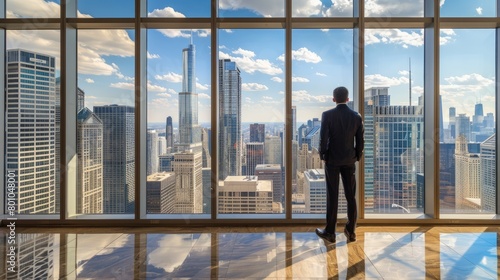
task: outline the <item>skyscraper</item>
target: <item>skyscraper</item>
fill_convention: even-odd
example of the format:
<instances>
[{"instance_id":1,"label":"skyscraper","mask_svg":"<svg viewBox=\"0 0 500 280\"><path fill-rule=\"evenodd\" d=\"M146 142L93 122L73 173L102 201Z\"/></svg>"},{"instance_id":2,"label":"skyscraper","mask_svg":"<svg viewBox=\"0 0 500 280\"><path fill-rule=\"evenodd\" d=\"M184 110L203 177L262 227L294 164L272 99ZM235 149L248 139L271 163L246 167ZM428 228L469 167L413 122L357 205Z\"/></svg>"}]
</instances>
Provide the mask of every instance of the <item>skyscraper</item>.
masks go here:
<instances>
[{"instance_id":1,"label":"skyscraper","mask_svg":"<svg viewBox=\"0 0 500 280\"><path fill-rule=\"evenodd\" d=\"M459 135L456 135L456 108L454 107L450 107L449 110L449 125L451 136L453 139L457 137Z\"/></svg>"},{"instance_id":2,"label":"skyscraper","mask_svg":"<svg viewBox=\"0 0 500 280\"><path fill-rule=\"evenodd\" d=\"M240 71L237 67L235 62L233 62L228 59L223 59L219 61L219 150L219 162L221 162L219 169L219 179L223 180L228 176L237 176L241 174L241 159L242 147L241 124L241 80Z\"/></svg>"},{"instance_id":3,"label":"skyscraper","mask_svg":"<svg viewBox=\"0 0 500 280\"><path fill-rule=\"evenodd\" d=\"M456 141L455 150L455 175L456 181L455 208L457 212L466 212L469 210L479 210L481 206L480 200L481 196L481 191L480 166L481 160L478 154L471 154L468 150L467 140L464 134L459 134Z\"/></svg>"},{"instance_id":4,"label":"skyscraper","mask_svg":"<svg viewBox=\"0 0 500 280\"><path fill-rule=\"evenodd\" d=\"M497 195L496 188L497 188L496 181L496 148L495 144L496 140L496 134L494 134L487 139L487 140L480 144L481 172L481 201L482 211L488 213L494 213L496 209L496 199Z\"/></svg>"},{"instance_id":5,"label":"skyscraper","mask_svg":"<svg viewBox=\"0 0 500 280\"><path fill-rule=\"evenodd\" d=\"M172 119L169 115L166 120L166 132L167 148L169 148L173 147L173 142L174 144L173 137L173 130Z\"/></svg>"},{"instance_id":6,"label":"skyscraper","mask_svg":"<svg viewBox=\"0 0 500 280\"><path fill-rule=\"evenodd\" d=\"M81 214L85 213L90 214L103 213L103 125L101 120L91 111L85 107L78 112L77 117L77 143L78 163L77 192L76 190L77 213Z\"/></svg>"},{"instance_id":7,"label":"skyscraper","mask_svg":"<svg viewBox=\"0 0 500 280\"><path fill-rule=\"evenodd\" d=\"M183 69L182 92L179 92L179 142L182 144L186 144L197 143L201 141L201 131L198 122L198 94L195 92L196 88L195 65L195 46L191 43L187 48L183 49Z\"/></svg>"},{"instance_id":8,"label":"skyscraper","mask_svg":"<svg viewBox=\"0 0 500 280\"><path fill-rule=\"evenodd\" d=\"M174 213L175 201L175 174L171 172L162 172L160 173L155 173L147 176L146 191L146 211L148 214L153 213L161 213L165 214Z\"/></svg>"},{"instance_id":9,"label":"skyscraper","mask_svg":"<svg viewBox=\"0 0 500 280\"><path fill-rule=\"evenodd\" d=\"M259 142L263 143L265 138L265 124L261 124L255 123L254 124L250 124L250 142Z\"/></svg>"},{"instance_id":10,"label":"skyscraper","mask_svg":"<svg viewBox=\"0 0 500 280\"><path fill-rule=\"evenodd\" d=\"M324 169L309 169L304 172L305 178L304 186L305 200L305 213L326 213L326 205L327 201L326 197L326 186L325 173ZM347 204L344 193L342 181L340 179L339 189L338 213L347 213Z\"/></svg>"},{"instance_id":11,"label":"skyscraper","mask_svg":"<svg viewBox=\"0 0 500 280\"><path fill-rule=\"evenodd\" d=\"M365 102L365 150L364 154L365 160L365 208L366 212L385 213L393 213L393 203L403 207L417 209L417 173L423 173L423 140L424 122L422 106L393 106L387 103L390 99L386 91L381 91L382 97L374 96Z\"/></svg>"},{"instance_id":12,"label":"skyscraper","mask_svg":"<svg viewBox=\"0 0 500 280\"><path fill-rule=\"evenodd\" d=\"M149 130L147 131L146 140L146 165L147 175L150 175L154 173L158 172L158 133L154 130Z\"/></svg>"},{"instance_id":13,"label":"skyscraper","mask_svg":"<svg viewBox=\"0 0 500 280\"><path fill-rule=\"evenodd\" d=\"M456 126L456 136L457 140L460 135L464 135L467 142L472 140L471 139L471 133L470 135L471 128L470 121L470 117L464 114L460 114L455 118Z\"/></svg>"},{"instance_id":14,"label":"skyscraper","mask_svg":"<svg viewBox=\"0 0 500 280\"><path fill-rule=\"evenodd\" d=\"M224 181L219 183L218 192L218 212L222 214L243 213L259 214L260 213L273 213L272 181L266 180L259 180L254 176L250 177L246 176L228 176Z\"/></svg>"},{"instance_id":15,"label":"skyscraper","mask_svg":"<svg viewBox=\"0 0 500 280\"><path fill-rule=\"evenodd\" d=\"M135 146L134 107L122 105L105 105L103 106L94 106L94 112L101 120L103 124L103 171L104 213L134 213L135 187Z\"/></svg>"},{"instance_id":16,"label":"skyscraper","mask_svg":"<svg viewBox=\"0 0 500 280\"><path fill-rule=\"evenodd\" d=\"M265 139L265 163L268 164L279 164L281 167L283 162L282 163L283 158L282 149L282 145L281 138L277 136L266 136Z\"/></svg>"},{"instance_id":17,"label":"skyscraper","mask_svg":"<svg viewBox=\"0 0 500 280\"><path fill-rule=\"evenodd\" d=\"M260 142L253 142L249 143L246 143L246 175L252 176L255 172L255 167L260 164L264 164L264 143Z\"/></svg>"},{"instance_id":18,"label":"skyscraper","mask_svg":"<svg viewBox=\"0 0 500 280\"><path fill-rule=\"evenodd\" d=\"M292 140L294 141L298 141L297 136L297 126L296 117L297 113L296 106L292 106Z\"/></svg>"},{"instance_id":19,"label":"skyscraper","mask_svg":"<svg viewBox=\"0 0 500 280\"><path fill-rule=\"evenodd\" d=\"M260 164L255 167L255 174L259 180L271 180L272 182L273 198L273 202L277 202L282 203L284 202L284 173L280 164Z\"/></svg>"},{"instance_id":20,"label":"skyscraper","mask_svg":"<svg viewBox=\"0 0 500 280\"><path fill-rule=\"evenodd\" d=\"M7 76L5 105L6 111L6 131L5 135L6 149L6 174L14 174L17 181L17 210L19 214L55 213L56 207L56 183L55 176L56 170L55 153L56 145L55 126L56 122L55 107L56 90L55 69L55 58L44 54L19 49L7 50L6 65Z\"/></svg>"},{"instance_id":21,"label":"skyscraper","mask_svg":"<svg viewBox=\"0 0 500 280\"><path fill-rule=\"evenodd\" d=\"M175 202L174 213L184 214L185 213L203 213L203 198L202 163L202 159L201 146L199 149L182 151L174 154L173 170L175 174L176 183L175 188Z\"/></svg>"}]
</instances>

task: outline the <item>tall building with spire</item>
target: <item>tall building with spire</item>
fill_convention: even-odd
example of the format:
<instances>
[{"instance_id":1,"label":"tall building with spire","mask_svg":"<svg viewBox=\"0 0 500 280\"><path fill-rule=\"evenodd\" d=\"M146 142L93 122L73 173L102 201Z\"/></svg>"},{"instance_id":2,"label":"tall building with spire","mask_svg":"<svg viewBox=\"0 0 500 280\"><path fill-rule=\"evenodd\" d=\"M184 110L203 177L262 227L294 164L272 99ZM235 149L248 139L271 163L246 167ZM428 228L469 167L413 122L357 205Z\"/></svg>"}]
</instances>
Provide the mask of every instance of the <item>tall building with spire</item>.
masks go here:
<instances>
[{"instance_id":1,"label":"tall building with spire","mask_svg":"<svg viewBox=\"0 0 500 280\"><path fill-rule=\"evenodd\" d=\"M183 61L183 69L182 90L179 94L179 144L189 144L201 142L201 131L198 122L198 95L196 92L195 59L195 47L191 42L188 47L183 49L182 53Z\"/></svg>"},{"instance_id":2,"label":"tall building with spire","mask_svg":"<svg viewBox=\"0 0 500 280\"><path fill-rule=\"evenodd\" d=\"M219 169L219 180L224 180L229 176L241 176L242 139L241 130L241 115L242 107L241 80L240 71L235 63L228 59L219 60L219 152L219 162L221 162Z\"/></svg>"}]
</instances>

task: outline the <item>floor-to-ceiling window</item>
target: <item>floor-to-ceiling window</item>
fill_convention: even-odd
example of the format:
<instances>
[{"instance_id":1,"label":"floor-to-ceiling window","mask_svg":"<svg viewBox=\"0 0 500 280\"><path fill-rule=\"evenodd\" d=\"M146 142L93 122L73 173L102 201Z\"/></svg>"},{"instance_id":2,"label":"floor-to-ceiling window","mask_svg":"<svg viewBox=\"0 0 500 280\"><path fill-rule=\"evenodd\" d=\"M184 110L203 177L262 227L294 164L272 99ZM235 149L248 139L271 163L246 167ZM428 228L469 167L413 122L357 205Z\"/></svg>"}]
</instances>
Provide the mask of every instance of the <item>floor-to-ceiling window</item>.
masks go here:
<instances>
[{"instance_id":1,"label":"floor-to-ceiling window","mask_svg":"<svg viewBox=\"0 0 500 280\"><path fill-rule=\"evenodd\" d=\"M357 169L360 219L455 219L457 214L498 214L496 143L498 55L497 1L395 1L367 0L301 1L297 0L241 1L214 0L190 1L129 0L125 1L65 0L3 0L6 10L1 16L4 65L2 80L5 90L0 126L4 132L2 143L5 217L9 216L9 203L14 204L15 215L50 214L56 219L134 219L138 223L152 219L159 222L174 220L199 223L266 218L284 223L313 218L322 223L326 207L324 168L317 151L322 112L333 107L332 90L343 85L351 92L349 106L363 115L365 127L365 154ZM457 217L481 220L485 215L468 215ZM346 212L341 193L340 216Z\"/></svg>"}]
</instances>

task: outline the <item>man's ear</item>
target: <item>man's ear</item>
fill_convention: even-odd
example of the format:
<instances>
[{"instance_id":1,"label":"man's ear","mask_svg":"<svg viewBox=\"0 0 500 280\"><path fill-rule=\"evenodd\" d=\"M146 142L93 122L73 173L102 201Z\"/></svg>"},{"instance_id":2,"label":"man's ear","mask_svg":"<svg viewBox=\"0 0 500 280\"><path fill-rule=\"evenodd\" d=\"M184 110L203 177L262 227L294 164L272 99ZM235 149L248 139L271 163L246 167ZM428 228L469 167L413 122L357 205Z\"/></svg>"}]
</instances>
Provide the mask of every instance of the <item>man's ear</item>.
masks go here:
<instances>
[{"instance_id":1,"label":"man's ear","mask_svg":"<svg viewBox=\"0 0 500 280\"><path fill-rule=\"evenodd\" d=\"M350 100L349 97L347 97L346 102L348 102Z\"/></svg>"},{"instance_id":2,"label":"man's ear","mask_svg":"<svg viewBox=\"0 0 500 280\"><path fill-rule=\"evenodd\" d=\"M333 102L335 102L336 104L336 102L335 98L332 98Z\"/></svg>"}]
</instances>

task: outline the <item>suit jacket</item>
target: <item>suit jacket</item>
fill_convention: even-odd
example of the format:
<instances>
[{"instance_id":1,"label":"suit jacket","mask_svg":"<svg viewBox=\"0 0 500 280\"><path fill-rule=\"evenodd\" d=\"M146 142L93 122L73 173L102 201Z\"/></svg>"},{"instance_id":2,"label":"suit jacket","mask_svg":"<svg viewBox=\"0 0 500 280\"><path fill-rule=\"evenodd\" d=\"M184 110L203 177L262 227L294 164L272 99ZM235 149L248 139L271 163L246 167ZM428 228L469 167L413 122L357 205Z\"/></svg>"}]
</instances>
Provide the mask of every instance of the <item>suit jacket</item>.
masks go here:
<instances>
[{"instance_id":1,"label":"suit jacket","mask_svg":"<svg viewBox=\"0 0 500 280\"><path fill-rule=\"evenodd\" d=\"M320 144L319 151L321 159L330 164L337 166L353 164L360 159L363 153L364 145L364 126L360 114L352 110L345 104L339 104L334 108L323 112L321 121L320 140Z\"/></svg>"}]
</instances>

